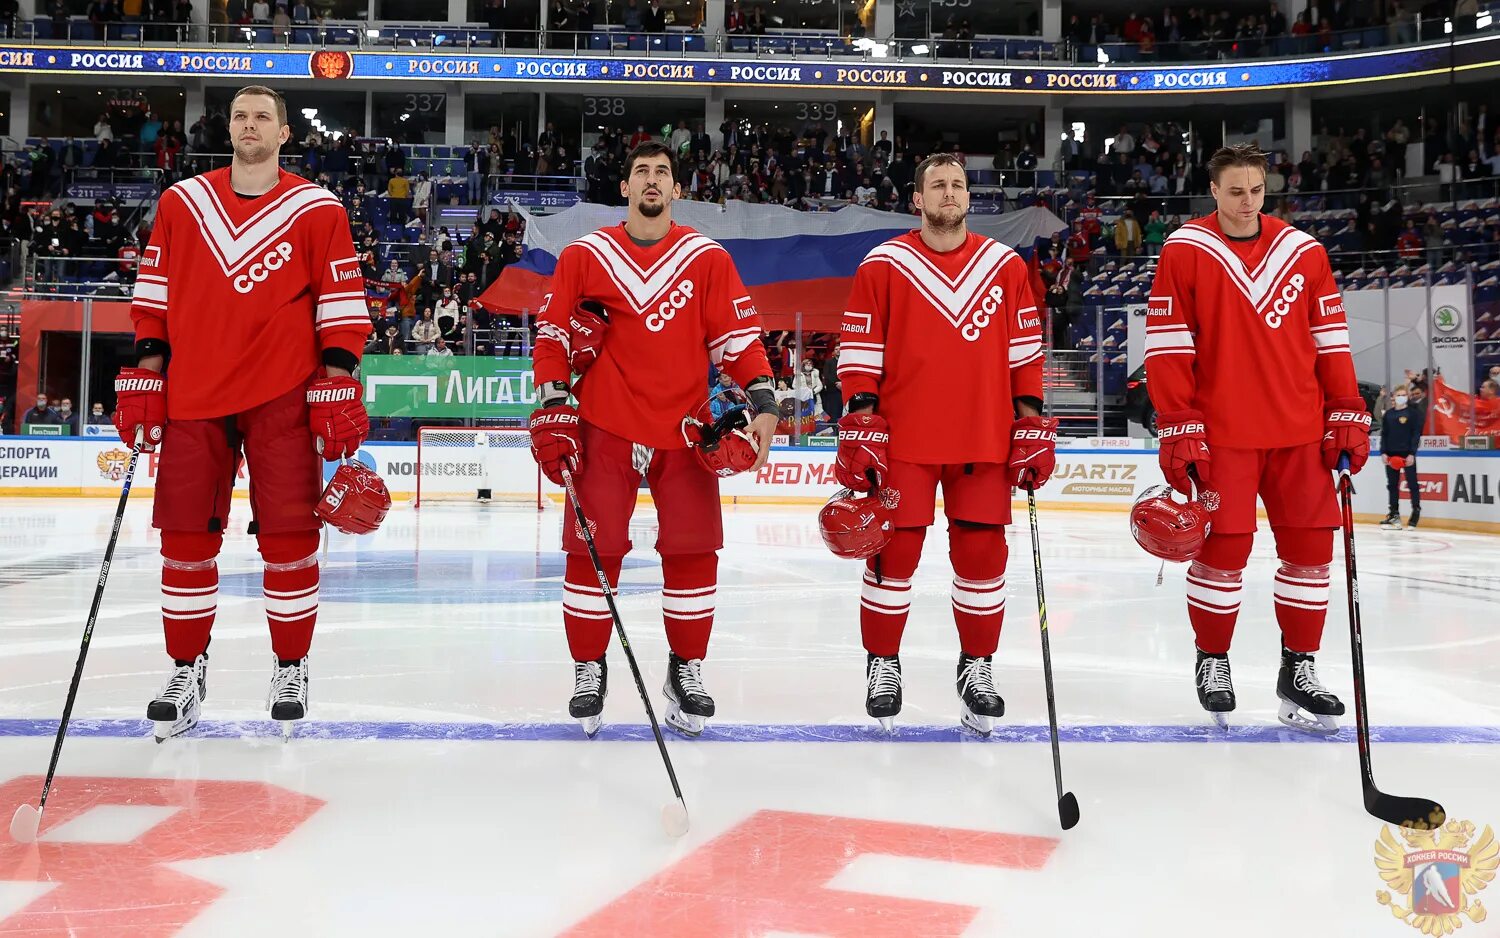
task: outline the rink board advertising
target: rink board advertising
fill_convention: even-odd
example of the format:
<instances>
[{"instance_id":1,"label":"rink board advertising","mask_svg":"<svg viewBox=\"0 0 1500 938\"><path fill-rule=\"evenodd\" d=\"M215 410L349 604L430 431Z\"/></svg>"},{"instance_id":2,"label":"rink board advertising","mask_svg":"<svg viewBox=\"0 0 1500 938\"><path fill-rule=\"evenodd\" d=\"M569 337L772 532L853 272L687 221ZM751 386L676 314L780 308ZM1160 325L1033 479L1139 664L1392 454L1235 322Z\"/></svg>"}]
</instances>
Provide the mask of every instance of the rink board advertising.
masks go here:
<instances>
[{"instance_id":1,"label":"rink board advertising","mask_svg":"<svg viewBox=\"0 0 1500 938\"><path fill-rule=\"evenodd\" d=\"M1500 66L1500 37L1482 36L1456 42L1293 60L1153 67L969 65L922 62L911 64L883 58L776 62L708 58L653 58L376 52L315 49L297 51L0 45L0 72L31 73L65 72L141 76L226 76L244 79L393 80L424 79L547 83L615 83L657 85L720 85L751 88L779 87L878 90L902 88L977 92L1101 94L1146 92L1201 93L1347 83Z\"/></svg>"},{"instance_id":2,"label":"rink board advertising","mask_svg":"<svg viewBox=\"0 0 1500 938\"><path fill-rule=\"evenodd\" d=\"M527 417L536 406L530 358L496 358L481 356L368 355L362 358L360 376L365 386L365 405L371 417L433 418L483 416L487 418Z\"/></svg>"}]
</instances>

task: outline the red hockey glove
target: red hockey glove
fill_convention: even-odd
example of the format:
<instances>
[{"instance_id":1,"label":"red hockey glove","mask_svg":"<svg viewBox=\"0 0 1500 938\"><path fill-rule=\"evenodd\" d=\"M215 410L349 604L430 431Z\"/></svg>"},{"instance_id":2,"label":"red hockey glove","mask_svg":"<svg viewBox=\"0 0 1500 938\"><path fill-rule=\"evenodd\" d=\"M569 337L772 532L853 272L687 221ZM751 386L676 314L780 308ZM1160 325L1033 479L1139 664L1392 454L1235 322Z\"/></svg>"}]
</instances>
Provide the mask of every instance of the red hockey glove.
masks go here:
<instances>
[{"instance_id":1,"label":"red hockey glove","mask_svg":"<svg viewBox=\"0 0 1500 938\"><path fill-rule=\"evenodd\" d=\"M134 367L126 367L121 369L115 381L116 407L114 422L122 440L128 446L134 446L138 426L144 429L142 451L153 451L162 440L167 419L167 413L164 376L158 372Z\"/></svg>"},{"instance_id":2,"label":"red hockey glove","mask_svg":"<svg viewBox=\"0 0 1500 938\"><path fill-rule=\"evenodd\" d=\"M1193 409L1169 413L1158 413L1159 463L1167 481L1174 489L1191 498L1193 494L1192 482L1187 470L1193 467L1200 488L1211 488L1209 447L1206 441L1206 426L1202 413Z\"/></svg>"},{"instance_id":3,"label":"red hockey glove","mask_svg":"<svg viewBox=\"0 0 1500 938\"><path fill-rule=\"evenodd\" d=\"M362 398L362 387L359 381L349 376L330 377L320 373L308 386L306 392L309 424L319 451L325 460L331 462L353 456L369 434L369 420Z\"/></svg>"},{"instance_id":4,"label":"red hockey glove","mask_svg":"<svg viewBox=\"0 0 1500 938\"><path fill-rule=\"evenodd\" d=\"M1009 477L1012 485L1023 489L1040 487L1048 481L1055 468L1056 459L1055 455L1057 422L1055 418L1029 416L1017 419L1013 425L1008 466Z\"/></svg>"},{"instance_id":5,"label":"red hockey glove","mask_svg":"<svg viewBox=\"0 0 1500 938\"><path fill-rule=\"evenodd\" d=\"M532 454L547 478L555 484L563 485L562 471L565 467L571 473L576 474L581 466L581 440L578 411L573 405L560 404L535 410L529 420Z\"/></svg>"},{"instance_id":6,"label":"red hockey glove","mask_svg":"<svg viewBox=\"0 0 1500 938\"><path fill-rule=\"evenodd\" d=\"M844 415L838 423L838 447L835 468L835 476L840 485L857 492L869 491L871 485L867 474L872 470L875 474L877 487L883 483L888 473L889 426L884 417L870 413Z\"/></svg>"},{"instance_id":7,"label":"red hockey glove","mask_svg":"<svg viewBox=\"0 0 1500 938\"><path fill-rule=\"evenodd\" d=\"M1367 461L1369 454L1369 436L1373 420L1361 397L1333 399L1325 404L1325 431L1322 441L1322 455L1324 467L1331 471L1337 470L1341 455L1349 455L1351 474L1357 474Z\"/></svg>"},{"instance_id":8,"label":"red hockey glove","mask_svg":"<svg viewBox=\"0 0 1500 938\"><path fill-rule=\"evenodd\" d=\"M593 300L582 300L569 319L570 361L572 370L582 376L602 353L605 335L608 325L608 316L603 305Z\"/></svg>"}]
</instances>

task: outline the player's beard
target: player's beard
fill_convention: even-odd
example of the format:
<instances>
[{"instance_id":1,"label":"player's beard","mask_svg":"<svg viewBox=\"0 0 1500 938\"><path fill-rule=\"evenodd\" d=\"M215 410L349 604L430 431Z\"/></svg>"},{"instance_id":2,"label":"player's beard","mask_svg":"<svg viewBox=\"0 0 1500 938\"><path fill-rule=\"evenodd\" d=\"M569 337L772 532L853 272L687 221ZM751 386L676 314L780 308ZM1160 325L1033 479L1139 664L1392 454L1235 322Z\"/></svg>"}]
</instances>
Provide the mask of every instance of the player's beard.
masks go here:
<instances>
[{"instance_id":1,"label":"player's beard","mask_svg":"<svg viewBox=\"0 0 1500 938\"><path fill-rule=\"evenodd\" d=\"M242 164L251 165L257 165L271 159L275 159L279 147L277 143L265 140L247 141L236 141L233 147L235 159Z\"/></svg>"},{"instance_id":2,"label":"player's beard","mask_svg":"<svg viewBox=\"0 0 1500 938\"><path fill-rule=\"evenodd\" d=\"M652 219L660 217L667 209L671 201L662 192L655 203L649 203L644 200L644 195L637 205L637 210L641 216Z\"/></svg>"},{"instance_id":3,"label":"player's beard","mask_svg":"<svg viewBox=\"0 0 1500 938\"><path fill-rule=\"evenodd\" d=\"M939 234L950 234L958 232L964 228L967 212L952 206L931 211L924 206L922 210L922 216L924 224L929 230Z\"/></svg>"}]
</instances>

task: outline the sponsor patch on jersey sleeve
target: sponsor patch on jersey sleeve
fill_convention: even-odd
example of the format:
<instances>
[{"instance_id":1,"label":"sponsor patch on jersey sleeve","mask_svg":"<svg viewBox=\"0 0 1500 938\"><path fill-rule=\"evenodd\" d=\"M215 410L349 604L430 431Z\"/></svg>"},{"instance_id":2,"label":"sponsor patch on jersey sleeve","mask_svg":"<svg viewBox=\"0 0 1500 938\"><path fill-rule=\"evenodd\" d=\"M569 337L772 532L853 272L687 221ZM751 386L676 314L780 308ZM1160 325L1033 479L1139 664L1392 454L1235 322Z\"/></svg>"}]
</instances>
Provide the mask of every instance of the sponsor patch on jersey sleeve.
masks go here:
<instances>
[{"instance_id":1,"label":"sponsor patch on jersey sleeve","mask_svg":"<svg viewBox=\"0 0 1500 938\"><path fill-rule=\"evenodd\" d=\"M1345 316L1345 309L1341 295L1335 294L1318 298L1320 318L1325 318L1335 316Z\"/></svg>"},{"instance_id":2,"label":"sponsor patch on jersey sleeve","mask_svg":"<svg viewBox=\"0 0 1500 938\"><path fill-rule=\"evenodd\" d=\"M746 319L757 315L757 311L750 296L745 296L733 300L733 307L738 320Z\"/></svg>"},{"instance_id":3,"label":"sponsor patch on jersey sleeve","mask_svg":"<svg viewBox=\"0 0 1500 938\"><path fill-rule=\"evenodd\" d=\"M868 313L856 313L845 311L840 330L844 333L866 335L872 334L872 315Z\"/></svg>"},{"instance_id":4,"label":"sponsor patch on jersey sleeve","mask_svg":"<svg viewBox=\"0 0 1500 938\"><path fill-rule=\"evenodd\" d=\"M330 266L335 283L341 283L353 280L363 280L363 274L358 257L351 257L330 262Z\"/></svg>"},{"instance_id":5,"label":"sponsor patch on jersey sleeve","mask_svg":"<svg viewBox=\"0 0 1500 938\"><path fill-rule=\"evenodd\" d=\"M1172 297L1150 297L1147 302L1146 313L1148 318L1165 318L1172 316Z\"/></svg>"},{"instance_id":6,"label":"sponsor patch on jersey sleeve","mask_svg":"<svg viewBox=\"0 0 1500 938\"><path fill-rule=\"evenodd\" d=\"M1017 311L1017 323L1018 331L1023 332L1030 330L1041 328L1041 317L1039 312L1035 307L1031 307Z\"/></svg>"},{"instance_id":7,"label":"sponsor patch on jersey sleeve","mask_svg":"<svg viewBox=\"0 0 1500 938\"><path fill-rule=\"evenodd\" d=\"M160 266L161 252L161 246L153 245L146 248L141 260L141 266L154 268Z\"/></svg>"}]
</instances>

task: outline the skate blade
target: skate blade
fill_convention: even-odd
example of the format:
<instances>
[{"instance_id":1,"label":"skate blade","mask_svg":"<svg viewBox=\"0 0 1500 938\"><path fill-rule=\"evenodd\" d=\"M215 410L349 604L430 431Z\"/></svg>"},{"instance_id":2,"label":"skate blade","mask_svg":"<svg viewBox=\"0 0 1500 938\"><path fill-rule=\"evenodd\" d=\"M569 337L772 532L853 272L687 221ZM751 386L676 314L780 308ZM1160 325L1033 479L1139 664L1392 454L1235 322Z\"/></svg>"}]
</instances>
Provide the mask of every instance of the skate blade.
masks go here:
<instances>
[{"instance_id":1,"label":"skate blade","mask_svg":"<svg viewBox=\"0 0 1500 938\"><path fill-rule=\"evenodd\" d=\"M1314 735L1326 737L1336 735L1340 729L1336 716L1328 715L1307 714L1291 702L1283 701L1277 717L1281 723L1289 728Z\"/></svg>"},{"instance_id":2,"label":"skate blade","mask_svg":"<svg viewBox=\"0 0 1500 938\"><path fill-rule=\"evenodd\" d=\"M575 717L584 733L587 739L591 739L595 738L602 728L602 716L595 716L587 717Z\"/></svg>"},{"instance_id":3,"label":"skate blade","mask_svg":"<svg viewBox=\"0 0 1500 938\"><path fill-rule=\"evenodd\" d=\"M966 729L982 737L989 737L993 730L995 718L976 714L965 706L961 713L961 725Z\"/></svg>"},{"instance_id":4,"label":"skate blade","mask_svg":"<svg viewBox=\"0 0 1500 938\"><path fill-rule=\"evenodd\" d=\"M160 744L169 739L183 735L193 729L199 722L199 715L195 713L188 717L174 721L153 721L153 734L156 743Z\"/></svg>"},{"instance_id":5,"label":"skate blade","mask_svg":"<svg viewBox=\"0 0 1500 938\"><path fill-rule=\"evenodd\" d=\"M886 735L893 736L896 734L895 725L895 716L888 716L886 717L877 717L875 718Z\"/></svg>"},{"instance_id":6,"label":"skate blade","mask_svg":"<svg viewBox=\"0 0 1500 938\"><path fill-rule=\"evenodd\" d=\"M665 721L670 728L689 738L696 738L701 735L706 725L706 718L686 713L675 706L668 710L665 716Z\"/></svg>"},{"instance_id":7,"label":"skate blade","mask_svg":"<svg viewBox=\"0 0 1500 938\"><path fill-rule=\"evenodd\" d=\"M1227 712L1206 711L1211 721L1221 730L1228 731L1229 727L1227 720Z\"/></svg>"}]
</instances>

